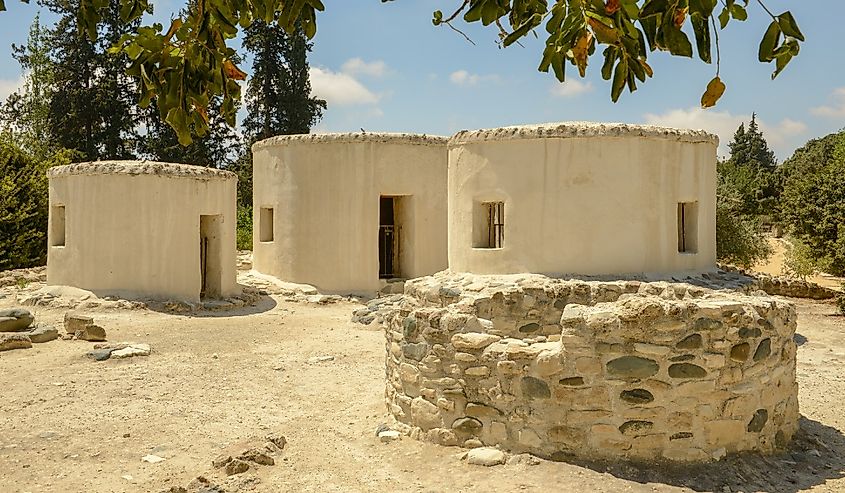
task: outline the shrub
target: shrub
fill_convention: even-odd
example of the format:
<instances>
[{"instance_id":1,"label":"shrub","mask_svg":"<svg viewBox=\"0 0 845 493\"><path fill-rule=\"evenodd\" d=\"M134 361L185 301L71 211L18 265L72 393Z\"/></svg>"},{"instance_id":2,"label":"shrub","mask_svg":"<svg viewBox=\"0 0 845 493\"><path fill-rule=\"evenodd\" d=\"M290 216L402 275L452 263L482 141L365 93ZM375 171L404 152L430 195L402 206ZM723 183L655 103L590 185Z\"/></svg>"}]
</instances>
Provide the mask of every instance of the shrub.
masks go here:
<instances>
[{"instance_id":1,"label":"shrub","mask_svg":"<svg viewBox=\"0 0 845 493\"><path fill-rule=\"evenodd\" d=\"M253 246L253 214L252 207L238 205L237 214L237 250L252 250Z\"/></svg>"},{"instance_id":2,"label":"shrub","mask_svg":"<svg viewBox=\"0 0 845 493\"><path fill-rule=\"evenodd\" d=\"M716 239L717 257L721 262L738 266L747 269L767 259L773 253L765 235L761 232L759 221L755 216L746 216L741 213L742 202L738 193L733 186L720 175L717 190L716 231Z\"/></svg>"},{"instance_id":3,"label":"shrub","mask_svg":"<svg viewBox=\"0 0 845 493\"><path fill-rule=\"evenodd\" d=\"M46 263L46 235L48 216L48 184L46 174L47 163L38 163L11 142L0 140L0 270L32 267Z\"/></svg>"},{"instance_id":4,"label":"shrub","mask_svg":"<svg viewBox=\"0 0 845 493\"><path fill-rule=\"evenodd\" d=\"M839 309L842 315L845 316L845 281L842 286L842 288L843 294L839 295L837 298L836 302Z\"/></svg>"},{"instance_id":5,"label":"shrub","mask_svg":"<svg viewBox=\"0 0 845 493\"><path fill-rule=\"evenodd\" d=\"M783 273L791 276L798 277L805 281L807 277L815 275L820 271L818 263L814 257L811 247L805 243L795 238L790 237L787 241L784 263L783 268Z\"/></svg>"}]
</instances>

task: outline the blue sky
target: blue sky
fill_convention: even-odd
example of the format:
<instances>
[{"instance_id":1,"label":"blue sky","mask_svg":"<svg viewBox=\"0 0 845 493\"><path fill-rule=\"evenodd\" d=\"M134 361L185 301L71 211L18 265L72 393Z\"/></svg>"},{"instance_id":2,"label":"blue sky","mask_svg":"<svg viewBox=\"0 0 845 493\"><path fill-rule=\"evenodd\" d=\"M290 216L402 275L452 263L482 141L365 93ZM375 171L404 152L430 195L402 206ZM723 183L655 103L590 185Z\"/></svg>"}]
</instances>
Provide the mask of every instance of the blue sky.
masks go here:
<instances>
[{"instance_id":1,"label":"blue sky","mask_svg":"<svg viewBox=\"0 0 845 493\"><path fill-rule=\"evenodd\" d=\"M398 131L448 135L458 130L542 122L578 120L660 124L681 127L702 128L718 133L726 144L740 122L756 112L771 146L782 161L809 139L845 128L845 55L840 38L842 0L765 0L775 13L791 9L807 38L799 57L773 82L770 77L773 67L756 62L757 45L768 23L766 15L753 0L748 22L731 24L722 34L722 77L729 89L716 107L705 111L698 108L699 98L716 67L655 52L649 57L656 76L633 94L624 93L619 103L609 102L609 85L599 76L600 58L594 58L585 80L570 66L567 84L560 85L551 75L536 71L544 39L527 39L522 47L497 48L495 30L477 25L459 26L477 44L473 45L446 27L435 28L430 21L432 10L455 8L459 0L396 0L385 4L377 0L324 0L327 10L318 17L318 32L310 60L314 93L328 100L329 108L315 131ZM0 96L4 96L20 84L21 71L10 55L10 43L22 43L38 6L7 1L8 12L0 12ZM164 21L182 5L176 0L153 1L157 13L150 21ZM42 12L42 19L50 21L50 16ZM243 68L249 73L249 59Z\"/></svg>"}]
</instances>

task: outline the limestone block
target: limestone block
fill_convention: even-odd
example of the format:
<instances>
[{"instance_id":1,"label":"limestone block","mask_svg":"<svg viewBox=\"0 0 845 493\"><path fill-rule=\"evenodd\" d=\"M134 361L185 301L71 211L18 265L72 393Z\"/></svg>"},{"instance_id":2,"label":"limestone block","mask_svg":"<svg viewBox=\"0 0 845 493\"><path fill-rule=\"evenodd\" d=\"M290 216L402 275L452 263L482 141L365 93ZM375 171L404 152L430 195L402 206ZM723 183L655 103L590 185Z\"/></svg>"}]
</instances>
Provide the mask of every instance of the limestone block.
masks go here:
<instances>
[{"instance_id":1,"label":"limestone block","mask_svg":"<svg viewBox=\"0 0 845 493\"><path fill-rule=\"evenodd\" d=\"M21 333L0 333L0 351L5 351L17 349L24 349L32 347L32 343L28 335Z\"/></svg>"},{"instance_id":2,"label":"limestone block","mask_svg":"<svg viewBox=\"0 0 845 493\"><path fill-rule=\"evenodd\" d=\"M476 333L461 333L452 336L451 341L452 346L461 351L469 351L482 349L502 339L500 337L492 334Z\"/></svg>"},{"instance_id":3,"label":"limestone block","mask_svg":"<svg viewBox=\"0 0 845 493\"><path fill-rule=\"evenodd\" d=\"M424 430L441 427L443 426L443 421L438 407L425 399L420 397L412 399L410 407L412 421Z\"/></svg>"}]
</instances>

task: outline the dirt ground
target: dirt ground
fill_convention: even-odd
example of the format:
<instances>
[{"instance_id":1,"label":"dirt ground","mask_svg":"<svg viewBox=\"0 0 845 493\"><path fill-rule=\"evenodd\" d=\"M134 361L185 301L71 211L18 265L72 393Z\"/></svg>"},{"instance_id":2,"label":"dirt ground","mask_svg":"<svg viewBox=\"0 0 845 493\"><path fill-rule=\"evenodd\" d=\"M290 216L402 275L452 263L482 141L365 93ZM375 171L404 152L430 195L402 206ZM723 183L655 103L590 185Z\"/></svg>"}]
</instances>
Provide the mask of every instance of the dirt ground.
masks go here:
<instances>
[{"instance_id":1,"label":"dirt ground","mask_svg":"<svg viewBox=\"0 0 845 493\"><path fill-rule=\"evenodd\" d=\"M786 239L770 237L768 239L769 243L772 248L772 255L764 262L755 266L753 270L771 275L778 276L784 275L783 267L785 258L786 248ZM807 280L831 289L840 290L843 282L845 282L845 278L840 278L824 273L820 273L817 275L808 277Z\"/></svg>"},{"instance_id":2,"label":"dirt ground","mask_svg":"<svg viewBox=\"0 0 845 493\"><path fill-rule=\"evenodd\" d=\"M114 310L89 313L108 331L109 341L149 342L153 349L151 356L96 362L83 357L93 343L58 340L0 354L0 492L160 492L202 475L224 486L225 491L318 492L562 491L566 492L639 491L845 491L845 373L845 318L834 316L834 305L799 301L799 379L802 429L789 452L777 457L738 456L716 464L684 469L649 466L561 463L543 461L538 465L471 466L458 459L461 450L410 440L380 443L374 430L387 419L384 403L384 340L381 331L348 322L355 303L320 305L287 302L267 295L258 306L224 314L184 316L144 310ZM272 432L284 435L288 442L276 465L254 468L228 483L210 461L228 446ZM64 309L35 308L36 320L60 327ZM167 459L154 465L140 460L150 453ZM333 356L332 361L314 361L319 356ZM0 307L12 306L8 299L0 299Z\"/></svg>"}]
</instances>

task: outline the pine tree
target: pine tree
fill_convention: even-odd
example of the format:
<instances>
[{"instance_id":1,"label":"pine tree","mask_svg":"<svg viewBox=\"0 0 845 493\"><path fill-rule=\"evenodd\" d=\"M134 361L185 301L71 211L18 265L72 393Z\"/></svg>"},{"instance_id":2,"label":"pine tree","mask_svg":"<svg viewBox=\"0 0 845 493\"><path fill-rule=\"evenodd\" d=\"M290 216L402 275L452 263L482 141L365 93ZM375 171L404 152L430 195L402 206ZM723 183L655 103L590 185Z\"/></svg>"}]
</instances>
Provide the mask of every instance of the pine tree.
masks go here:
<instances>
[{"instance_id":1,"label":"pine tree","mask_svg":"<svg viewBox=\"0 0 845 493\"><path fill-rule=\"evenodd\" d=\"M753 114L747 130L743 122L738 128L732 140L728 145L731 152L731 158L719 164L718 169L721 178L730 184L731 188L737 191L740 204L738 211L745 215L775 214L781 187L777 172L777 164L774 153L770 149L756 121L756 114Z\"/></svg>"},{"instance_id":2,"label":"pine tree","mask_svg":"<svg viewBox=\"0 0 845 493\"><path fill-rule=\"evenodd\" d=\"M62 17L48 33L47 40L53 69L52 95L48 118L50 131L59 146L79 151L81 160L116 159L133 158L137 135L138 113L136 109L138 93L135 81L125 74L126 55L110 55L107 50L124 34L136 30L141 21L128 24L121 21L119 11L119 0L112 0L105 12L98 39L93 42L77 28L78 0L43 0L43 4Z\"/></svg>"},{"instance_id":3,"label":"pine tree","mask_svg":"<svg viewBox=\"0 0 845 493\"><path fill-rule=\"evenodd\" d=\"M257 20L246 29L243 43L244 49L253 54L252 75L248 84L246 99L246 107L248 114L243 123L247 147L233 169L239 174L239 203L245 206L252 206L252 156L250 147L255 141L277 135L309 133L312 126L318 122L327 106L325 101L312 97L307 55L313 47L300 27L290 36L277 23L267 24Z\"/></svg>"},{"instance_id":4,"label":"pine tree","mask_svg":"<svg viewBox=\"0 0 845 493\"><path fill-rule=\"evenodd\" d=\"M56 151L50 131L48 117L52 94L53 68L49 55L49 49L46 42L47 30L40 24L40 16L37 14L30 28L26 44L22 46L12 45L12 55L21 66L24 76L24 86L21 90L10 95L0 107L0 124L11 140L18 143L22 149L37 160L44 160Z\"/></svg>"}]
</instances>

